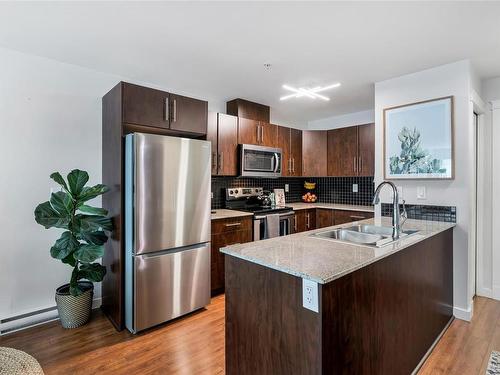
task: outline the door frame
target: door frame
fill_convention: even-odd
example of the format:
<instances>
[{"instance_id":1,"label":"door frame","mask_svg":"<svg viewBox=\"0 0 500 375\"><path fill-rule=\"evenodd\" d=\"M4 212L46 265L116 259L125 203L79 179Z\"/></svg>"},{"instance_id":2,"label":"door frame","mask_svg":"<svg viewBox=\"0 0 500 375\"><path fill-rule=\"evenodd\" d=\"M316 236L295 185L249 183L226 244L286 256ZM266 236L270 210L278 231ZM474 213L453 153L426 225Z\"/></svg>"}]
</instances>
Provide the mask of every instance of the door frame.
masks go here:
<instances>
[{"instance_id":1,"label":"door frame","mask_svg":"<svg viewBox=\"0 0 500 375\"><path fill-rule=\"evenodd\" d=\"M489 134L485 117L487 106L476 92L472 90L470 98L470 108L469 115L470 127L472 136L470 188L469 233L469 245L468 243L469 265L468 269L469 283L468 294L469 300L473 299L475 295L490 296L484 285L483 279L485 271L484 268L484 257L485 253L488 249L487 233L485 233L485 224L488 219L489 213L487 203L492 201L484 194L478 194L478 186L484 186L490 172L486 166L488 165L488 157L490 157L491 138ZM474 114L478 115L476 120Z\"/></svg>"}]
</instances>

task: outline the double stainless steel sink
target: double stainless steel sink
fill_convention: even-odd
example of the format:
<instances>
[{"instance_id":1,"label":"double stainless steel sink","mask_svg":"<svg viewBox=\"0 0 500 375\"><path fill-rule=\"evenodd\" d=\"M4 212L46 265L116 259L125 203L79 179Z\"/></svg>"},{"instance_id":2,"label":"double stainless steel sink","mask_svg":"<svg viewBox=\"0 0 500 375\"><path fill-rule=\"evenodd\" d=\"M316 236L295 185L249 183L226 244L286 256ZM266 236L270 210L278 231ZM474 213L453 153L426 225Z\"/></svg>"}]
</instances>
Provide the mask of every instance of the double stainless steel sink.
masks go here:
<instances>
[{"instance_id":1,"label":"double stainless steel sink","mask_svg":"<svg viewBox=\"0 0 500 375\"><path fill-rule=\"evenodd\" d=\"M418 232L417 230L403 230L400 234L400 238L395 240L392 236L393 228L391 227L379 226L367 224L360 224L345 228L339 228L315 233L311 234L312 237L316 237L322 239L347 243L375 247L381 247Z\"/></svg>"}]
</instances>

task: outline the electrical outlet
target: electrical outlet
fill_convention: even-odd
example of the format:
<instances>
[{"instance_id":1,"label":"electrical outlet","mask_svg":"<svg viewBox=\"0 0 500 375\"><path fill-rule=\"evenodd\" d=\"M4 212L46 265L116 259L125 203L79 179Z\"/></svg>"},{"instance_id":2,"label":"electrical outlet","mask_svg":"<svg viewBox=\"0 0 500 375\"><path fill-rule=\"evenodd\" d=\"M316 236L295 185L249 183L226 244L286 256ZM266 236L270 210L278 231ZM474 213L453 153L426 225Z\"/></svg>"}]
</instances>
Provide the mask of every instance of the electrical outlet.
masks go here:
<instances>
[{"instance_id":1,"label":"electrical outlet","mask_svg":"<svg viewBox=\"0 0 500 375\"><path fill-rule=\"evenodd\" d=\"M211 193L211 199L215 198L214 197L214 195L212 191Z\"/></svg>"},{"instance_id":2,"label":"electrical outlet","mask_svg":"<svg viewBox=\"0 0 500 375\"><path fill-rule=\"evenodd\" d=\"M302 279L303 299L303 307L310 310L315 312L319 312L318 293L318 284L315 282L310 280Z\"/></svg>"},{"instance_id":3,"label":"electrical outlet","mask_svg":"<svg viewBox=\"0 0 500 375\"><path fill-rule=\"evenodd\" d=\"M424 186L418 186L417 189L417 199L424 200L426 199L426 187Z\"/></svg>"},{"instance_id":4,"label":"electrical outlet","mask_svg":"<svg viewBox=\"0 0 500 375\"><path fill-rule=\"evenodd\" d=\"M358 184L353 184L352 187L352 192L354 193L358 193Z\"/></svg>"},{"instance_id":5,"label":"electrical outlet","mask_svg":"<svg viewBox=\"0 0 500 375\"><path fill-rule=\"evenodd\" d=\"M289 191L289 184L285 184L284 186L284 190L287 194Z\"/></svg>"}]
</instances>

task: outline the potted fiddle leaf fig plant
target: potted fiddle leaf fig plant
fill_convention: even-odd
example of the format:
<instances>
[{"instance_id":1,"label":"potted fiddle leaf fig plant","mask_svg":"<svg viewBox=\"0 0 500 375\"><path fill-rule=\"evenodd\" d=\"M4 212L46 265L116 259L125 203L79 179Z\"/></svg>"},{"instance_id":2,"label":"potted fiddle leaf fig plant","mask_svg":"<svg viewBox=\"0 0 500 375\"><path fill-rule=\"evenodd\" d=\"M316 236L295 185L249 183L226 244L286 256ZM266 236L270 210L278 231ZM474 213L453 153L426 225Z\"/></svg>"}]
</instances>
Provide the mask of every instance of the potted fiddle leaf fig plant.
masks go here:
<instances>
[{"instance_id":1,"label":"potted fiddle leaf fig plant","mask_svg":"<svg viewBox=\"0 0 500 375\"><path fill-rule=\"evenodd\" d=\"M58 228L64 230L50 250L50 255L73 268L69 283L57 288L55 297L61 323L64 328L75 328L87 323L90 317L94 287L93 283L102 281L106 273L106 268L96 261L104 255L104 244L108 239L108 235L112 230L112 221L107 216L108 212L102 208L90 206L86 202L107 192L109 187L101 184L86 187L89 177L88 172L76 169L67 174L66 182L59 172L52 173L50 177L61 186L61 190L51 194L50 200L39 204L34 211L36 222L46 228Z\"/></svg>"}]
</instances>

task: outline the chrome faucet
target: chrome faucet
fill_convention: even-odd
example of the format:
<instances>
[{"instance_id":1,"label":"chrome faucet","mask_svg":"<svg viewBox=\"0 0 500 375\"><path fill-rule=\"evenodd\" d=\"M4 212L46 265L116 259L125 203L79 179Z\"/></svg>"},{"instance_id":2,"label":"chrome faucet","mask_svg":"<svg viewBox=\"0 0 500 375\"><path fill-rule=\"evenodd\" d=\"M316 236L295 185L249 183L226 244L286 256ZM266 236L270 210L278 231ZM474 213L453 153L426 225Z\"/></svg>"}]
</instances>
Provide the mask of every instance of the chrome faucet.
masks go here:
<instances>
[{"instance_id":1,"label":"chrome faucet","mask_svg":"<svg viewBox=\"0 0 500 375\"><path fill-rule=\"evenodd\" d=\"M382 181L378 186L375 191L373 202L374 205L378 204L380 201L379 195L382 188L386 183L392 188L393 192L393 202L392 223L393 230L392 235L393 239L396 240L400 238L402 224L401 223L401 217L399 205L399 196L397 188L393 182L387 181ZM404 208L405 216L405 220L402 222L406 221L406 211ZM404 207L404 200L403 205Z\"/></svg>"}]
</instances>

